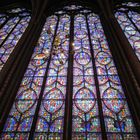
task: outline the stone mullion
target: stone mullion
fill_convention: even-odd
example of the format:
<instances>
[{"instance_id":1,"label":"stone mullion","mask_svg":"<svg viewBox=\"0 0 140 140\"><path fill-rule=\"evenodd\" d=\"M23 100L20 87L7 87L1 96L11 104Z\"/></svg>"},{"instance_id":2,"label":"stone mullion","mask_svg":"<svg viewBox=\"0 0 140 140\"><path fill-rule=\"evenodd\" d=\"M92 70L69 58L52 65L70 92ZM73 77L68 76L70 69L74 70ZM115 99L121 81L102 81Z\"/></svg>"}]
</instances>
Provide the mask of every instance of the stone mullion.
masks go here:
<instances>
[{"instance_id":1,"label":"stone mullion","mask_svg":"<svg viewBox=\"0 0 140 140\"><path fill-rule=\"evenodd\" d=\"M70 52L74 51L73 50L74 34L74 14L71 15L70 24L70 34L69 49L68 64L67 82L67 85L66 90L67 88L66 94L65 107L65 111L64 126L64 131L63 140L72 140L72 111L73 105L72 101L73 91L73 61L74 57L73 59L74 54Z\"/></svg>"}]
</instances>

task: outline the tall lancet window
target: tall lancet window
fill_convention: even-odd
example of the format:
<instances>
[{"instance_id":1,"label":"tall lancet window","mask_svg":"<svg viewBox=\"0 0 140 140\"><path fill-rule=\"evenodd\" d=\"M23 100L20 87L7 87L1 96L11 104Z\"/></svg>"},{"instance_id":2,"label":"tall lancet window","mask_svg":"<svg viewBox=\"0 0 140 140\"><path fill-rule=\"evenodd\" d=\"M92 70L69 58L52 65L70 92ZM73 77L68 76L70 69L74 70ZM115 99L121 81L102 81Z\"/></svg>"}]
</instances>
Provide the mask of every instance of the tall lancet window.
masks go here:
<instances>
[{"instance_id":1,"label":"tall lancet window","mask_svg":"<svg viewBox=\"0 0 140 140\"><path fill-rule=\"evenodd\" d=\"M138 7L140 7L140 4L136 3L134 3L128 2L130 3L125 3L118 7L118 9L116 13L115 14L116 17L121 27L125 34L128 39L128 40L131 45L134 52L139 60L140 60L140 11L138 14Z\"/></svg>"},{"instance_id":2,"label":"tall lancet window","mask_svg":"<svg viewBox=\"0 0 140 140\"><path fill-rule=\"evenodd\" d=\"M0 14L0 71L1 71L8 59L10 55L13 51L19 40L26 29L30 20L31 16L30 17L30 12L23 8L16 8L4 12Z\"/></svg>"},{"instance_id":3,"label":"tall lancet window","mask_svg":"<svg viewBox=\"0 0 140 140\"><path fill-rule=\"evenodd\" d=\"M94 14L92 10L86 7L71 5L63 8L47 18L41 34L33 53L19 88L2 133L2 139L7 139L12 138L16 139L55 140L63 140L67 127L65 127L68 123L72 122L71 124L72 140L102 140L105 134L108 140L113 140L138 139L131 115L129 110L125 93L121 84L120 79L109 48L102 26L98 15ZM68 113L72 110L72 114Z\"/></svg>"}]
</instances>

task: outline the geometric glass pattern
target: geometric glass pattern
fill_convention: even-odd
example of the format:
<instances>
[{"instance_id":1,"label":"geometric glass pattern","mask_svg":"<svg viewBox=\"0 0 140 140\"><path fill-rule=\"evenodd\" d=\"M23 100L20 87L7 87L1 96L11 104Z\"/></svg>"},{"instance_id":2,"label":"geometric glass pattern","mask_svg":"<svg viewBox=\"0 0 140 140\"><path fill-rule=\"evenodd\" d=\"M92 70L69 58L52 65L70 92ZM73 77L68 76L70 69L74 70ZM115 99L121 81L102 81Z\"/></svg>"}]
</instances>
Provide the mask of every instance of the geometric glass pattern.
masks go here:
<instances>
[{"instance_id":1,"label":"geometric glass pattern","mask_svg":"<svg viewBox=\"0 0 140 140\"><path fill-rule=\"evenodd\" d=\"M128 40L131 45L134 52L138 59L140 60L140 13L133 11L130 9L130 10L126 8L120 8L120 10L119 8L115 14L116 19L117 17L118 22L120 25ZM129 3L126 5L131 7L135 6L140 6L137 4L133 3Z\"/></svg>"},{"instance_id":2,"label":"geometric glass pattern","mask_svg":"<svg viewBox=\"0 0 140 140\"><path fill-rule=\"evenodd\" d=\"M47 18L39 39L33 53L19 88L2 133L2 139L22 139L26 140L31 139L40 140L63 140L65 124L65 113L70 109L66 107L68 100L68 95L71 95L71 103L69 102L72 107L72 116L68 119L72 119L72 140L102 140L103 130L108 140L138 139L133 121L128 106L124 91L110 50L98 15L94 14L92 10L88 8L83 8L82 6L70 5L71 6L66 6L60 11L55 12L55 14ZM68 73L71 73L72 77L68 78Z\"/></svg>"},{"instance_id":3,"label":"geometric glass pattern","mask_svg":"<svg viewBox=\"0 0 140 140\"><path fill-rule=\"evenodd\" d=\"M93 52L92 52L95 60L95 64L94 62L95 67L99 86L99 90L100 96L101 101L104 120L105 130L107 134L107 138L110 139L137 139L136 132L130 113L124 91L121 84L120 79L111 54L103 29L99 19L97 16L91 15L89 18L90 36L91 36Z\"/></svg>"},{"instance_id":4,"label":"geometric glass pattern","mask_svg":"<svg viewBox=\"0 0 140 140\"><path fill-rule=\"evenodd\" d=\"M97 92L95 82L94 72L92 60L91 48L89 40L87 25L89 26L88 21L90 21L90 17L86 17L82 14L79 14L75 16L74 21L74 51L73 74L73 115L72 122L73 120L72 127L73 134L72 139L77 140L78 138L81 139L90 139L93 137L97 139L101 139L101 130L99 116L99 110L98 105ZM91 15L94 19L94 13L93 16Z\"/></svg>"},{"instance_id":5,"label":"geometric glass pattern","mask_svg":"<svg viewBox=\"0 0 140 140\"><path fill-rule=\"evenodd\" d=\"M7 13L0 14L0 71L1 71L4 65L7 61L10 55L13 51L18 42L22 35L25 31L27 27L31 17L29 12L26 10L22 8L17 8L10 10L5 12Z\"/></svg>"}]
</instances>

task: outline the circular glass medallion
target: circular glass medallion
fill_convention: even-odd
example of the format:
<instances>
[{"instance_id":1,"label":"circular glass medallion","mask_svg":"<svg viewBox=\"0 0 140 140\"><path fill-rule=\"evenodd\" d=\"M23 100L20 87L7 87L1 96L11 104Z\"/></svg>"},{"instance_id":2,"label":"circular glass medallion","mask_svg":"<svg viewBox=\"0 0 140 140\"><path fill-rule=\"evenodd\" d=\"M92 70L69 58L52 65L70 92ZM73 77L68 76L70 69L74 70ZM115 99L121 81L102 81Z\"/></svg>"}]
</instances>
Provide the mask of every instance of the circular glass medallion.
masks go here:
<instances>
[{"instance_id":1,"label":"circular glass medallion","mask_svg":"<svg viewBox=\"0 0 140 140\"><path fill-rule=\"evenodd\" d=\"M17 100L16 102L16 106L17 110L21 113L23 113L27 111L29 111L30 108L32 108L36 101L34 100L26 101L28 100Z\"/></svg>"},{"instance_id":2,"label":"circular glass medallion","mask_svg":"<svg viewBox=\"0 0 140 140\"><path fill-rule=\"evenodd\" d=\"M88 53L82 52L77 54L76 53L76 57L75 55L77 63L79 63L81 65L87 65L90 61L90 57Z\"/></svg>"},{"instance_id":3,"label":"circular glass medallion","mask_svg":"<svg viewBox=\"0 0 140 140\"><path fill-rule=\"evenodd\" d=\"M25 91L24 91L17 96L17 99L15 105L16 103L16 106L17 110L21 113L23 113L27 111L35 104L35 100L37 97L35 91L34 91L30 89Z\"/></svg>"},{"instance_id":4,"label":"circular glass medallion","mask_svg":"<svg viewBox=\"0 0 140 140\"><path fill-rule=\"evenodd\" d=\"M37 67L42 65L46 62L46 58L49 57L43 53L42 54L38 54L34 57L32 61L32 65L36 66Z\"/></svg>"},{"instance_id":5,"label":"circular glass medallion","mask_svg":"<svg viewBox=\"0 0 140 140\"><path fill-rule=\"evenodd\" d=\"M87 113L94 107L95 103L95 97L93 93L93 91L92 93L89 89L85 88L80 89L77 93L76 93L74 98L75 102L75 104L79 110L81 110L86 113Z\"/></svg>"},{"instance_id":6,"label":"circular glass medallion","mask_svg":"<svg viewBox=\"0 0 140 140\"><path fill-rule=\"evenodd\" d=\"M62 106L64 102L63 101L64 97L63 94L59 89L55 88L51 90L50 89L49 94L48 92L45 96L45 98L43 102L44 107L48 112L52 114L59 110Z\"/></svg>"},{"instance_id":7,"label":"circular glass medallion","mask_svg":"<svg viewBox=\"0 0 140 140\"><path fill-rule=\"evenodd\" d=\"M125 103L123 94L118 90L114 88L110 87L108 89L104 91L103 95L102 99L103 97L103 101L104 103L107 107L107 108L116 113L120 112L124 106Z\"/></svg>"},{"instance_id":8,"label":"circular glass medallion","mask_svg":"<svg viewBox=\"0 0 140 140\"><path fill-rule=\"evenodd\" d=\"M55 54L52 61L53 61L53 64L59 67L64 65L66 63L67 57L65 53L58 53L60 54Z\"/></svg>"},{"instance_id":9,"label":"circular glass medallion","mask_svg":"<svg viewBox=\"0 0 140 140\"><path fill-rule=\"evenodd\" d=\"M111 61L110 55L106 52L99 52L96 56L96 58L98 62L99 63L103 65L106 65L110 63Z\"/></svg>"},{"instance_id":10,"label":"circular glass medallion","mask_svg":"<svg viewBox=\"0 0 140 140\"><path fill-rule=\"evenodd\" d=\"M27 90L26 90L20 93L16 98L16 99L27 100L25 99L30 99L34 100L38 97L37 96L34 90L30 89L29 89Z\"/></svg>"}]
</instances>

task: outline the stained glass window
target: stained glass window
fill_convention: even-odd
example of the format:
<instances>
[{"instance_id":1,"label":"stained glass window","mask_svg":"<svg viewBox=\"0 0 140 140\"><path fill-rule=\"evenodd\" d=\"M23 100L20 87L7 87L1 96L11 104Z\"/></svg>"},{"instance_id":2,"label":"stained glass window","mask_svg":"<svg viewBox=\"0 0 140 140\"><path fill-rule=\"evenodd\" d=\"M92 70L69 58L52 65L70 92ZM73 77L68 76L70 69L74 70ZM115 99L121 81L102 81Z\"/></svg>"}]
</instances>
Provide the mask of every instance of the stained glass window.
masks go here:
<instances>
[{"instance_id":1,"label":"stained glass window","mask_svg":"<svg viewBox=\"0 0 140 140\"><path fill-rule=\"evenodd\" d=\"M17 8L9 10L2 14L0 14L0 72L4 65L7 61L10 55L13 51L16 45L24 32L27 27L31 17L30 16L30 11L29 13L26 9L21 8Z\"/></svg>"},{"instance_id":2,"label":"stained glass window","mask_svg":"<svg viewBox=\"0 0 140 140\"><path fill-rule=\"evenodd\" d=\"M140 13L137 12L131 9L132 7L137 6L135 7L140 6L138 3L134 3L128 2L130 3L124 3L123 5L122 7L118 8L117 13L116 11L115 15L120 25L126 36L134 51L134 52L139 60L140 60ZM127 6L124 8L123 6Z\"/></svg>"},{"instance_id":3,"label":"stained glass window","mask_svg":"<svg viewBox=\"0 0 140 140\"><path fill-rule=\"evenodd\" d=\"M65 121L66 112L71 108L67 108L67 102L72 106L72 117L68 117L72 120L72 139L75 140L92 140L90 139L102 140L105 134L108 140L127 139L138 139L131 115L128 106L124 91L115 65L98 15L94 14L92 10L88 8L83 8L82 6L70 5L72 6L67 6L47 18L41 34L33 53L19 88L2 133L2 139L7 139L11 138L18 139L28 139L33 138L36 140L62 140L64 135L64 129L66 124L64 122L69 123L70 120ZM71 102L68 102L69 98Z\"/></svg>"},{"instance_id":4,"label":"stained glass window","mask_svg":"<svg viewBox=\"0 0 140 140\"><path fill-rule=\"evenodd\" d=\"M6 20L6 18L4 14L0 14L0 28Z\"/></svg>"}]
</instances>

